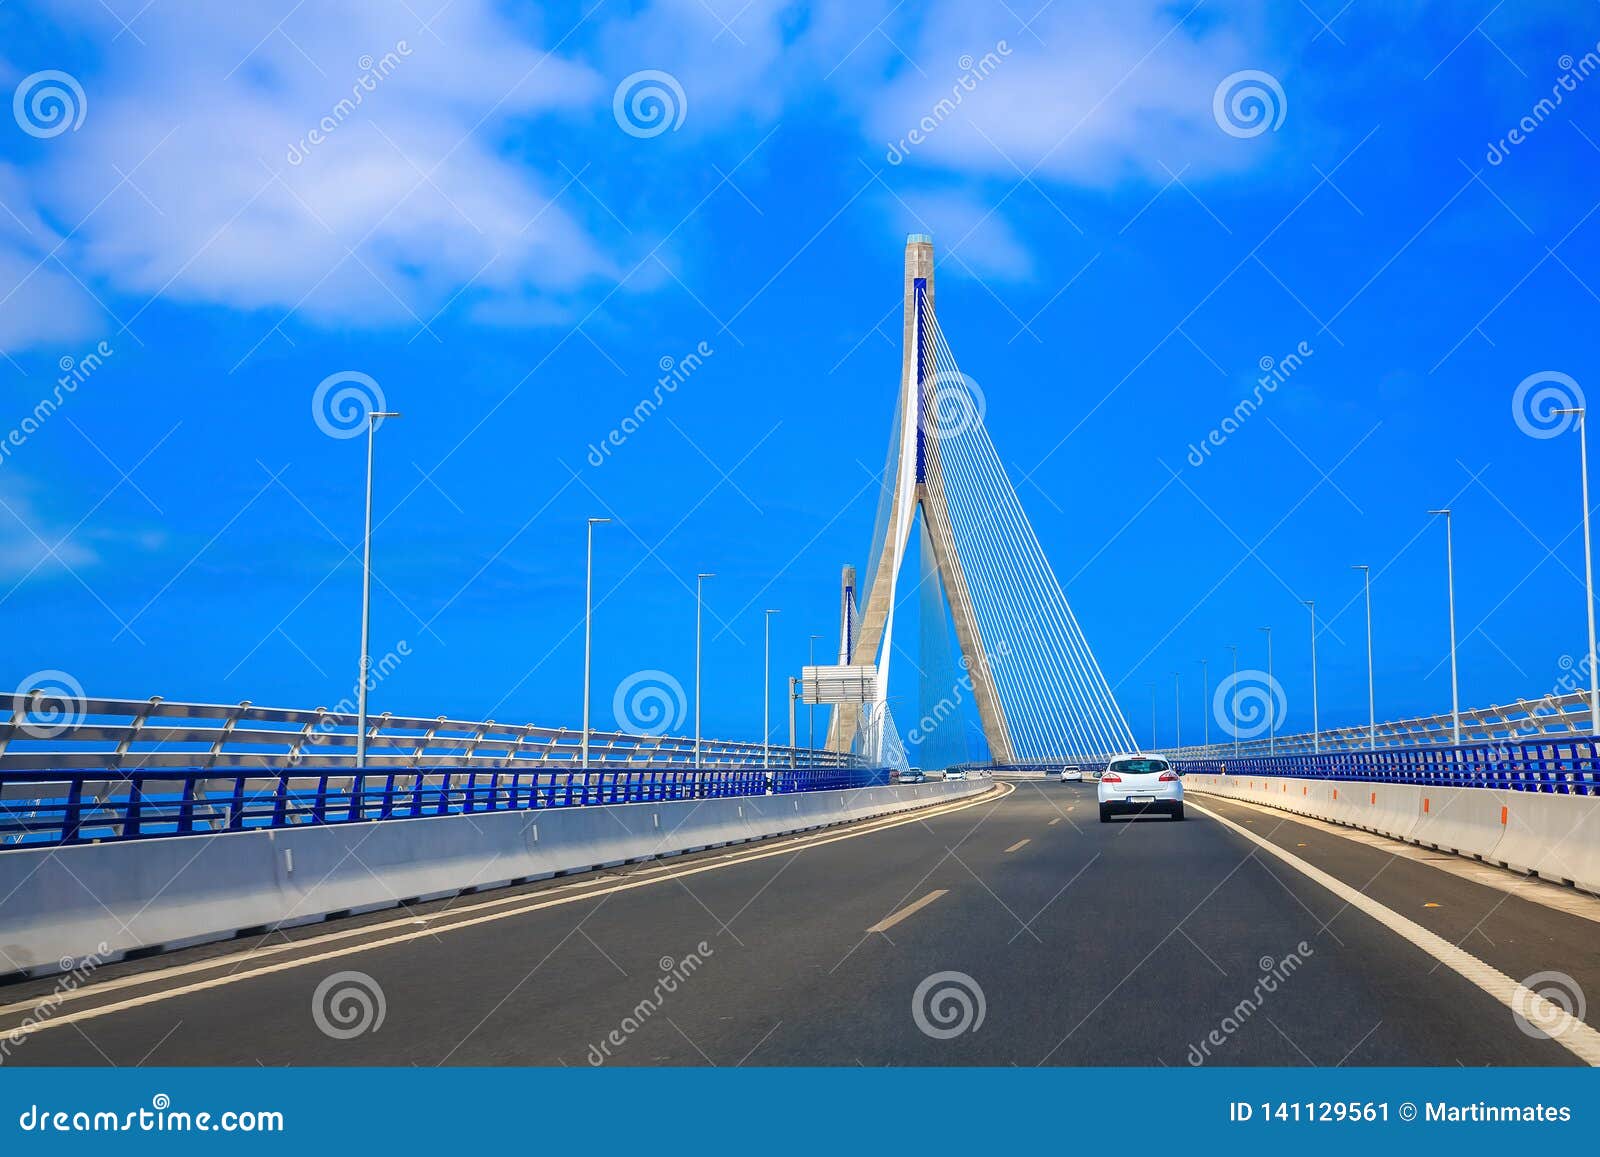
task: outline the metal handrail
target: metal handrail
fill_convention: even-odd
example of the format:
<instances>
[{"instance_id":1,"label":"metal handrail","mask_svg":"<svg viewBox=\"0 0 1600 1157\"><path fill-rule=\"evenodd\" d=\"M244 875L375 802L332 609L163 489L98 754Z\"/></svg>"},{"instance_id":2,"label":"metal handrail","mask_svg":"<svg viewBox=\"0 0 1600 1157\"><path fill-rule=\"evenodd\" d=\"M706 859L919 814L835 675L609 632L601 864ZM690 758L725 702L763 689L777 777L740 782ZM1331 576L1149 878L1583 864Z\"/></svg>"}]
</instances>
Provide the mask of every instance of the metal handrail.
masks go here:
<instances>
[{"instance_id":1,"label":"metal handrail","mask_svg":"<svg viewBox=\"0 0 1600 1157\"><path fill-rule=\"evenodd\" d=\"M0 695L0 774L15 770L84 769L115 771L162 768L347 770L355 767L357 715L330 710L259 707L248 702L222 704L88 697L61 700L32 690ZM581 731L535 725L386 715L370 718L366 767L383 771L460 766L488 768L577 766L581 757ZM693 738L593 731L589 734L591 767L687 768L695 763ZM734 768L767 762L771 768L860 766L861 759L844 753L711 739L701 741L701 767Z\"/></svg>"},{"instance_id":2,"label":"metal handrail","mask_svg":"<svg viewBox=\"0 0 1600 1157\"><path fill-rule=\"evenodd\" d=\"M1240 740L1236 747L1232 738L1162 752L1175 758L1190 759L1302 754L1318 749L1323 752L1390 750L1428 745L1449 746L1454 744L1453 716L1445 713L1377 723L1375 744L1371 744L1368 724L1275 736L1263 734ZM1461 738L1466 742L1522 741L1547 736L1588 735L1591 731L1588 694L1581 691L1460 712Z\"/></svg>"},{"instance_id":3,"label":"metal handrail","mask_svg":"<svg viewBox=\"0 0 1600 1157\"><path fill-rule=\"evenodd\" d=\"M461 767L409 772L398 770L309 775L300 771L255 769L230 775L194 767L178 770L135 770L110 776L103 770L9 771L0 776L0 845L41 846L481 813L855 789L890 783L889 770L859 767L764 770L752 767L718 768L538 770Z\"/></svg>"},{"instance_id":4,"label":"metal handrail","mask_svg":"<svg viewBox=\"0 0 1600 1157\"><path fill-rule=\"evenodd\" d=\"M1583 738L1462 746L1423 746L1409 749L1232 758L1174 759L1175 765L1186 774L1330 779L1457 787L1475 787L1551 794L1600 796L1600 740Z\"/></svg>"},{"instance_id":5,"label":"metal handrail","mask_svg":"<svg viewBox=\"0 0 1600 1157\"><path fill-rule=\"evenodd\" d=\"M1374 729L1361 725L1273 736L1264 733L1235 741L1230 737L1212 743L1159 750L1155 752L1177 760L1225 760L1231 763L1247 758L1347 752L1392 751L1455 746L1453 716L1445 713L1378 723ZM1530 742L1550 738L1591 736L1591 720L1587 692L1580 691L1460 712L1462 745ZM1103 764L1116 752L1097 752L1045 757L1007 766L1015 770L1051 769L1077 764L1087 767ZM969 769L1000 767L988 761L957 765Z\"/></svg>"}]
</instances>

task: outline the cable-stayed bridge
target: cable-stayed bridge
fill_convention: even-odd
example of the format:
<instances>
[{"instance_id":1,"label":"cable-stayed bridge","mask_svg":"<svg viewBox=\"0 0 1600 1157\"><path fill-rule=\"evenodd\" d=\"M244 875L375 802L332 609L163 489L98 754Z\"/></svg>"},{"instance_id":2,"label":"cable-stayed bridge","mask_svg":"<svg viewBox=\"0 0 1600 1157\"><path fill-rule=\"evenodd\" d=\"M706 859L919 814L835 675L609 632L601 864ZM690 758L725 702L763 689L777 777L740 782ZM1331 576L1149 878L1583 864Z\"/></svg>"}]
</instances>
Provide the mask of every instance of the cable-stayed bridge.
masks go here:
<instances>
[{"instance_id":1,"label":"cable-stayed bridge","mask_svg":"<svg viewBox=\"0 0 1600 1157\"><path fill-rule=\"evenodd\" d=\"M935 314L934 241L926 234L912 234L905 247L902 375L859 615L847 571L840 662L874 669L873 696L857 710L846 704L836 709L829 733L830 749L862 751L872 762L902 762L889 709L891 674L897 670L895 628L904 567L915 536L924 562L917 590L922 599L924 662L918 668L922 704L960 686L971 689L989 758L1000 764L1079 758L1137 748L1131 730L1047 559L984 425L984 399L962 371ZM946 617L959 647L960 676L938 661Z\"/></svg>"},{"instance_id":2,"label":"cable-stayed bridge","mask_svg":"<svg viewBox=\"0 0 1600 1157\"><path fill-rule=\"evenodd\" d=\"M1048 561L984 424L984 395L960 367L935 310L934 248L931 236L913 233L905 246L902 370L864 584L857 590L857 567L843 568L838 667L808 671L858 703L838 702L827 736L832 752L854 752L870 763L904 767L910 762L890 705L914 699L922 765L1023 766L1092 762L1141 748ZM1189 746L1179 754L1195 759L1362 750L1451 743L1507 744L1588 735L1592 731L1591 701L1577 694L1437 716L1337 728L1278 739L1279 688L1244 684L1219 690L1217 713L1233 734L1227 741ZM919 612L919 662L895 635L896 619L915 603ZM976 710L980 751L964 744L963 710L969 701ZM916 552L921 562L913 585L907 560ZM842 677L851 666L863 674L855 681ZM917 695L893 695L914 686Z\"/></svg>"},{"instance_id":3,"label":"cable-stayed bridge","mask_svg":"<svg viewBox=\"0 0 1600 1157\"><path fill-rule=\"evenodd\" d=\"M1189 823L1138 813L1126 824L1094 822L1111 756L1140 746L1071 608L984 427L982 394L963 373L935 310L932 241L914 234L905 248L904 354L873 538L862 564L842 573L838 662L805 670L807 697L834 704L825 750L807 748L785 744L499 722L89 696L65 687L23 687L0 707L0 1064L719 1064L1600 1065L1600 778L1586 697L1570 693L1503 707L1279 736L1272 703L1230 702L1237 736L1158 755L1186 795ZM900 731L911 716L918 760L948 774L913 783ZM1089 782L1057 777L1075 763Z\"/></svg>"}]
</instances>

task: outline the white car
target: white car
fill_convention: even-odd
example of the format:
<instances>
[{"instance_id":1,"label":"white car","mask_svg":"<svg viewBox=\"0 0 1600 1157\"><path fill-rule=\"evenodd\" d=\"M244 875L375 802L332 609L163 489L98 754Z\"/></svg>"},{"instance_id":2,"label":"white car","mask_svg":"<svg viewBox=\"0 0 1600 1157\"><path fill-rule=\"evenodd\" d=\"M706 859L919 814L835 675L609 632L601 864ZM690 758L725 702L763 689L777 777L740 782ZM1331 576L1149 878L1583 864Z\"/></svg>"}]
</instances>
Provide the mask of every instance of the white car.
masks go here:
<instances>
[{"instance_id":1,"label":"white car","mask_svg":"<svg viewBox=\"0 0 1600 1157\"><path fill-rule=\"evenodd\" d=\"M1176 820L1184 820L1182 781L1170 762L1162 757L1137 754L1123 754L1112 757L1100 779L1097 793L1101 822L1108 822L1116 812L1144 813L1164 812Z\"/></svg>"},{"instance_id":2,"label":"white car","mask_svg":"<svg viewBox=\"0 0 1600 1157\"><path fill-rule=\"evenodd\" d=\"M1059 782L1082 782L1084 778L1083 772L1081 768L1074 766L1066 766L1061 769L1059 777Z\"/></svg>"},{"instance_id":3,"label":"white car","mask_svg":"<svg viewBox=\"0 0 1600 1157\"><path fill-rule=\"evenodd\" d=\"M967 772L963 769L947 769L944 775L945 780L950 781L961 781L967 779Z\"/></svg>"}]
</instances>

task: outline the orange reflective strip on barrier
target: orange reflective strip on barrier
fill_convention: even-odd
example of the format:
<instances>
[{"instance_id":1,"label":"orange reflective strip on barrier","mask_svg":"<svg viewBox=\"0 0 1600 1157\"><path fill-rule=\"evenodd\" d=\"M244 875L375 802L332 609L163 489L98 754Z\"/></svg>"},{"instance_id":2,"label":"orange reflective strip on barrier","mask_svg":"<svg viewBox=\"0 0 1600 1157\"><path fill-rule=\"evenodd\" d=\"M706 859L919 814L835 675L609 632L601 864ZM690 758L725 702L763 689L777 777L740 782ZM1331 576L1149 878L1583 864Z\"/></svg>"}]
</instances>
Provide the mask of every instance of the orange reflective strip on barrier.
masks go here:
<instances>
[{"instance_id":1,"label":"orange reflective strip on barrier","mask_svg":"<svg viewBox=\"0 0 1600 1157\"><path fill-rule=\"evenodd\" d=\"M1332 794L1332 798L1337 801L1338 798L1338 789L1334 788Z\"/></svg>"},{"instance_id":2,"label":"orange reflective strip on barrier","mask_svg":"<svg viewBox=\"0 0 1600 1157\"><path fill-rule=\"evenodd\" d=\"M1508 816L1508 809L1506 806L1502 806L1501 811L1501 817L1500 821L1503 826L1506 825Z\"/></svg>"},{"instance_id":3,"label":"orange reflective strip on barrier","mask_svg":"<svg viewBox=\"0 0 1600 1157\"><path fill-rule=\"evenodd\" d=\"M1423 797L1423 810L1425 814L1429 813L1430 807L1430 801L1428 797Z\"/></svg>"},{"instance_id":4,"label":"orange reflective strip on barrier","mask_svg":"<svg viewBox=\"0 0 1600 1157\"><path fill-rule=\"evenodd\" d=\"M1370 804L1375 805L1376 801L1376 793L1377 792L1373 791L1370 796Z\"/></svg>"}]
</instances>

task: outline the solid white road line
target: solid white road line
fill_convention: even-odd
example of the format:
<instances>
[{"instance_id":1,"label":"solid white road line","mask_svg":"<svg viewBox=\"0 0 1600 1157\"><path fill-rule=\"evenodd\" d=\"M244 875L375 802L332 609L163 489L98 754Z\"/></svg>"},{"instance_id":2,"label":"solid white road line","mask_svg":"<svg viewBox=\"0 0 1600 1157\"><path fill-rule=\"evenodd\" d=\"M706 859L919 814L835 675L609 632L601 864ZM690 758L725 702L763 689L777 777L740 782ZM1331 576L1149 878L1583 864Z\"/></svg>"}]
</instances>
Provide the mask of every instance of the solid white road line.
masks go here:
<instances>
[{"instance_id":1,"label":"solid white road line","mask_svg":"<svg viewBox=\"0 0 1600 1157\"><path fill-rule=\"evenodd\" d=\"M997 783L995 791L874 821L832 835L806 838L800 845L786 839L783 846L769 847L765 841L753 845L747 854L736 854L705 863L696 863L678 871L625 879L607 887L589 888L513 907L504 907L522 897L511 897L434 915L426 928L417 929L417 917L406 917L371 926L230 955L75 989L61 998L93 997L112 988L157 981L231 965L241 970L151 993L0 1030L22 1036L270 974L483 924L776 856L790 854L992 802L1015 790L1010 785ZM307 948L352 936L404 927L412 930L246 970L242 966L259 957ZM41 1001L37 1000L6 1006L0 1013L31 1012ZM466 919L453 917L491 907L506 909Z\"/></svg>"},{"instance_id":2,"label":"solid white road line","mask_svg":"<svg viewBox=\"0 0 1600 1157\"><path fill-rule=\"evenodd\" d=\"M882 933L947 894L948 889L935 889L918 900L908 905L866 929L867 933Z\"/></svg>"},{"instance_id":3,"label":"solid white road line","mask_svg":"<svg viewBox=\"0 0 1600 1157\"><path fill-rule=\"evenodd\" d=\"M1553 1026L1547 1035L1590 1066L1600 1065L1600 1032L1583 1021L1464 950L1326 872L1229 819L1192 801L1188 805L1262 848L1417 947L1531 1023Z\"/></svg>"}]
</instances>

